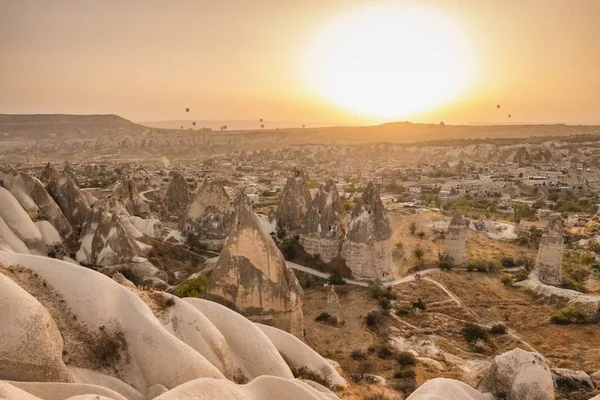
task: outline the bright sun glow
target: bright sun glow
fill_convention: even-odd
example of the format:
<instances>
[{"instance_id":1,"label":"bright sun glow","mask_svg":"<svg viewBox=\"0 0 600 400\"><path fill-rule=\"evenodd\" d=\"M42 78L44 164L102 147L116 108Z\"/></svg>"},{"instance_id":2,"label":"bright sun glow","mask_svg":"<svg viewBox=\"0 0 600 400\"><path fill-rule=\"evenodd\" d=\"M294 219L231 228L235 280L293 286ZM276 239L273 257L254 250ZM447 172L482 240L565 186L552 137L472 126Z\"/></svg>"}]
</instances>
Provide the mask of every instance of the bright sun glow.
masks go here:
<instances>
[{"instance_id":1,"label":"bright sun glow","mask_svg":"<svg viewBox=\"0 0 600 400\"><path fill-rule=\"evenodd\" d=\"M335 105L367 117L386 120L408 117L446 103L458 97L469 86L473 69L473 58L467 37L450 17L424 6L391 4L364 7L342 16L327 25L310 50L305 69L309 85L325 100Z\"/></svg>"}]
</instances>

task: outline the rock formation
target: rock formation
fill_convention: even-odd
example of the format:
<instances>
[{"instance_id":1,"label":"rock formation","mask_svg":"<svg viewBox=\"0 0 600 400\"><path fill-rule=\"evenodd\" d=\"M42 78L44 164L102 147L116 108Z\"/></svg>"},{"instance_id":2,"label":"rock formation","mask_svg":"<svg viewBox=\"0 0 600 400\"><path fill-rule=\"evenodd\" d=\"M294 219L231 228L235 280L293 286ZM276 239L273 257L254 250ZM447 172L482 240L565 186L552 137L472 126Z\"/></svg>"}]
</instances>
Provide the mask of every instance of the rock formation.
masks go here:
<instances>
[{"instance_id":1,"label":"rock formation","mask_svg":"<svg viewBox=\"0 0 600 400\"><path fill-rule=\"evenodd\" d=\"M69 237L72 232L72 228L70 224L60 208L53 199L39 180L28 174L11 169L5 168L0 170L0 181L5 188L8 189L34 221L40 220L46 220L64 237Z\"/></svg>"},{"instance_id":2,"label":"rock formation","mask_svg":"<svg viewBox=\"0 0 600 400\"><path fill-rule=\"evenodd\" d=\"M126 228L118 215L105 212L99 209L95 209L84 223L80 237L81 245L77 255L77 261L85 265L110 266L130 262L142 255L142 251L133 237Z\"/></svg>"},{"instance_id":3,"label":"rock formation","mask_svg":"<svg viewBox=\"0 0 600 400\"><path fill-rule=\"evenodd\" d=\"M444 255L446 256L453 266L459 266L467 263L466 244L468 229L468 222L461 214L455 213L451 220L446 233L445 242Z\"/></svg>"},{"instance_id":4,"label":"rock formation","mask_svg":"<svg viewBox=\"0 0 600 400\"><path fill-rule=\"evenodd\" d=\"M62 173L57 181L50 182L48 187L50 193L73 228L80 229L85 221L92 212L88 201L86 197L68 174Z\"/></svg>"},{"instance_id":5,"label":"rock formation","mask_svg":"<svg viewBox=\"0 0 600 400\"><path fill-rule=\"evenodd\" d=\"M549 223L546 233L541 236L536 263L536 267L538 271L539 280L547 284L558 285L562 284L562 259L564 246L563 229L562 221L560 217L554 217Z\"/></svg>"},{"instance_id":6,"label":"rock formation","mask_svg":"<svg viewBox=\"0 0 600 400\"><path fill-rule=\"evenodd\" d=\"M121 202L129 213L131 215L143 218L148 218L150 215L150 210L148 205L140 196L136 184L130 177L116 183L112 193L112 198Z\"/></svg>"},{"instance_id":7,"label":"rock formation","mask_svg":"<svg viewBox=\"0 0 600 400\"><path fill-rule=\"evenodd\" d=\"M191 201L191 196L188 185L184 177L179 172L173 171L170 173L171 179L165 197L165 204L167 215L170 217L174 217L178 220L181 218L187 209Z\"/></svg>"},{"instance_id":8,"label":"rock formation","mask_svg":"<svg viewBox=\"0 0 600 400\"><path fill-rule=\"evenodd\" d=\"M51 182L54 182L58 180L60 175L58 171L52 163L48 162L44 168L39 178L42 183L47 185Z\"/></svg>"},{"instance_id":9,"label":"rock formation","mask_svg":"<svg viewBox=\"0 0 600 400\"><path fill-rule=\"evenodd\" d=\"M310 207L311 201L310 191L308 187L308 179L305 173L295 167L291 172L284 187L281 200L276 212L278 232L287 237L295 236L299 235L305 215Z\"/></svg>"},{"instance_id":10,"label":"rock formation","mask_svg":"<svg viewBox=\"0 0 600 400\"><path fill-rule=\"evenodd\" d=\"M334 285L331 285L327 295L326 306L326 313L330 315L335 321L339 323L343 322L342 313L342 308L340 302L339 297L335 291Z\"/></svg>"},{"instance_id":11,"label":"rock formation","mask_svg":"<svg viewBox=\"0 0 600 400\"><path fill-rule=\"evenodd\" d=\"M162 400L172 400L184 398L205 399L255 399L328 400L337 398L333 392L323 386L294 378L293 371L309 374L332 389L348 386L346 382L324 358L294 337L275 328L252 323L241 315L219 304L196 298L180 299L165 293L138 290L122 278L117 277L125 286L91 269L56 260L9 253L0 253L0 311L0 331L6 340L0 348L0 397L10 400L71 399L139 399L155 397Z\"/></svg>"},{"instance_id":12,"label":"rock formation","mask_svg":"<svg viewBox=\"0 0 600 400\"><path fill-rule=\"evenodd\" d=\"M345 237L345 231L342 224L345 212L336 187L333 181L329 180L326 185L320 185L319 189L311 203L310 207L303 220L302 227L300 233L299 242L304 248L306 252L312 255L319 255L324 262L329 262L340 254L340 249Z\"/></svg>"},{"instance_id":13,"label":"rock formation","mask_svg":"<svg viewBox=\"0 0 600 400\"><path fill-rule=\"evenodd\" d=\"M497 398L509 400L554 400L554 385L552 375L547 363L540 354L526 351L517 348L495 357L478 386L478 390L491 393Z\"/></svg>"},{"instance_id":14,"label":"rock formation","mask_svg":"<svg viewBox=\"0 0 600 400\"><path fill-rule=\"evenodd\" d=\"M23 208L16 198L5 188L0 186L0 241L3 247L10 251L28 254L47 255L47 249L42 234L29 215Z\"/></svg>"},{"instance_id":15,"label":"rock formation","mask_svg":"<svg viewBox=\"0 0 600 400\"><path fill-rule=\"evenodd\" d=\"M264 232L257 218L242 193L236 200L236 210L234 227L224 246L217 263L209 279L207 291L209 297L232 307L238 310L252 320L274 326L287 331L298 337L303 338L303 315L302 311L303 291L293 272L284 259L271 237Z\"/></svg>"},{"instance_id":16,"label":"rock formation","mask_svg":"<svg viewBox=\"0 0 600 400\"><path fill-rule=\"evenodd\" d=\"M215 179L211 179L207 178L199 187L193 200L186 211L183 221L183 232L192 243L197 243L209 249L217 251L221 249L232 228L235 216L234 210L230 198L221 184Z\"/></svg>"},{"instance_id":17,"label":"rock formation","mask_svg":"<svg viewBox=\"0 0 600 400\"><path fill-rule=\"evenodd\" d=\"M380 279L385 280L394 278L397 274L392 259L391 239L392 235L391 225L385 213L385 209L380 197L379 191L371 182L367 186L350 217L347 238L343 244L341 254L356 279Z\"/></svg>"}]
</instances>

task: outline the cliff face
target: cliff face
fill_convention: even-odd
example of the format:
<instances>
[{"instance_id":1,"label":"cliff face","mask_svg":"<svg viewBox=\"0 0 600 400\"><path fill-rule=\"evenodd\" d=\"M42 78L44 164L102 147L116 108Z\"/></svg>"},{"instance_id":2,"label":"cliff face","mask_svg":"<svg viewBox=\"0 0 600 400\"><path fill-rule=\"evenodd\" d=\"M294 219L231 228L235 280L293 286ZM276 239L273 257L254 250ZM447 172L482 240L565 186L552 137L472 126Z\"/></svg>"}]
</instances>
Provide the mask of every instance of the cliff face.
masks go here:
<instances>
[{"instance_id":1,"label":"cliff face","mask_svg":"<svg viewBox=\"0 0 600 400\"><path fill-rule=\"evenodd\" d=\"M299 241L308 254L319 255L323 261L328 262L339 255L340 251L341 245L345 237L345 230L342 223L345 213L343 205L340 199L335 185L331 179L325 185L321 185L317 193L311 203L310 207L303 220Z\"/></svg>"},{"instance_id":2,"label":"cliff face","mask_svg":"<svg viewBox=\"0 0 600 400\"><path fill-rule=\"evenodd\" d=\"M539 278L542 282L559 286L562 282L562 261L564 248L563 227L562 221L560 217L556 217L549 222L547 232L541 237L536 262L536 267L538 270Z\"/></svg>"},{"instance_id":3,"label":"cliff face","mask_svg":"<svg viewBox=\"0 0 600 400\"><path fill-rule=\"evenodd\" d=\"M298 169L294 168L291 172L282 193L282 198L276 213L278 231L287 237L299 235L304 217L310 207L311 201L310 191L308 187L308 178L304 172Z\"/></svg>"},{"instance_id":4,"label":"cliff face","mask_svg":"<svg viewBox=\"0 0 600 400\"><path fill-rule=\"evenodd\" d=\"M190 204L185 214L183 221L183 233L187 235L193 241L212 250L217 251L221 249L232 228L234 220L234 210L230 199L222 185L216 180L207 178L199 187L193 200Z\"/></svg>"},{"instance_id":5,"label":"cliff face","mask_svg":"<svg viewBox=\"0 0 600 400\"><path fill-rule=\"evenodd\" d=\"M252 320L274 326L287 331L300 338L303 338L303 315L302 311L303 291L292 270L286 264L284 258L269 235L264 232L256 216L244 199L238 198L236 202L236 215L233 229L224 246L215 268L210 277L207 292L209 297L232 307L238 310Z\"/></svg>"},{"instance_id":6,"label":"cliff face","mask_svg":"<svg viewBox=\"0 0 600 400\"><path fill-rule=\"evenodd\" d=\"M465 264L467 261L466 244L468 229L468 221L461 215L457 213L453 217L450 223L446 234L444 254L448 257L452 264L456 266Z\"/></svg>"},{"instance_id":7,"label":"cliff face","mask_svg":"<svg viewBox=\"0 0 600 400\"><path fill-rule=\"evenodd\" d=\"M360 279L392 279L398 275L392 261L391 240L392 232L390 223L385 213L385 208L381 200L379 192L373 183L369 183L352 213L349 221L347 238L342 247L342 255L355 278Z\"/></svg>"}]
</instances>

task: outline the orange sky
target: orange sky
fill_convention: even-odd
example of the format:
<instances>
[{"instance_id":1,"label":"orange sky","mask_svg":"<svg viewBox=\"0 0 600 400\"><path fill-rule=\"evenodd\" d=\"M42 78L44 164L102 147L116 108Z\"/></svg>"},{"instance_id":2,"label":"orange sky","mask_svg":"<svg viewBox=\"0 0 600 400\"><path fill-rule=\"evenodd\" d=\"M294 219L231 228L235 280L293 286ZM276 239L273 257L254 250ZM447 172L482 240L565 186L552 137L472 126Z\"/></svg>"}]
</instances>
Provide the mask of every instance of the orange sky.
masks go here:
<instances>
[{"instance_id":1,"label":"orange sky","mask_svg":"<svg viewBox=\"0 0 600 400\"><path fill-rule=\"evenodd\" d=\"M181 119L209 120L214 119L256 119L348 124L383 122L359 113L344 111L341 107L315 95L305 82L307 49L319 39L319 32L340 15L368 4L401 2L378 0L353 1L349 0L177 0L128 0L1 0L0 5L0 113L113 113L137 121ZM415 121L458 123L507 123L506 113L512 113L511 123L532 122L600 123L600 0L416 0L411 3L425 4L457 22L469 39L475 67L470 84L461 97L434 109L403 118ZM390 38L389 49L394 50L394 38ZM496 103L502 104L502 112L496 111ZM193 109L188 115L182 110L186 107Z\"/></svg>"}]
</instances>

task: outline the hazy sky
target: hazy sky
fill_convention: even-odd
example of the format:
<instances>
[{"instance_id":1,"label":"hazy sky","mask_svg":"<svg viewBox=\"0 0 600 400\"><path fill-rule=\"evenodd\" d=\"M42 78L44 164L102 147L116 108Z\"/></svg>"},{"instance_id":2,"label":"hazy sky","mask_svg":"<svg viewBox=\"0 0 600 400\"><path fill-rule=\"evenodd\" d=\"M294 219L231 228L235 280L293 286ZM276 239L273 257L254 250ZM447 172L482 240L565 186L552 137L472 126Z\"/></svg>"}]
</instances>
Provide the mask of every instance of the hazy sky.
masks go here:
<instances>
[{"instance_id":1,"label":"hazy sky","mask_svg":"<svg viewBox=\"0 0 600 400\"><path fill-rule=\"evenodd\" d=\"M407 115L399 110L397 119L423 121L515 123L525 122L600 123L600 0L422 0L406 1L362 0L175 0L0 0L0 113L113 113L137 121L180 119L255 119L337 123L361 123L382 122L386 119L345 107L347 91L311 77L315 68L317 75L331 64L332 56L317 60L311 49L330 40L336 48L353 50L339 35L332 39L323 33L346 15L361 11L365 5L424 5L456 25L470 56L448 55L457 58L454 68L468 72L468 82L452 100ZM367 45L383 53L382 62L401 63L412 60L407 41L421 45L419 32L395 38L393 29L390 38ZM362 67L352 64L359 60L341 52L334 67L360 81ZM429 19L415 21L417 28L439 32ZM450 83L455 77L444 75L444 64L430 73ZM370 82L359 82L362 86L349 94L360 100ZM320 86L332 88L340 103L319 92ZM403 104L420 95L414 91L401 94ZM435 36L423 46L433 46L429 55L438 53ZM369 69L378 57L377 52L364 55L371 58ZM393 65L400 77L404 66ZM358 36L364 27L358 23ZM375 36L366 33L366 41Z\"/></svg>"}]
</instances>

